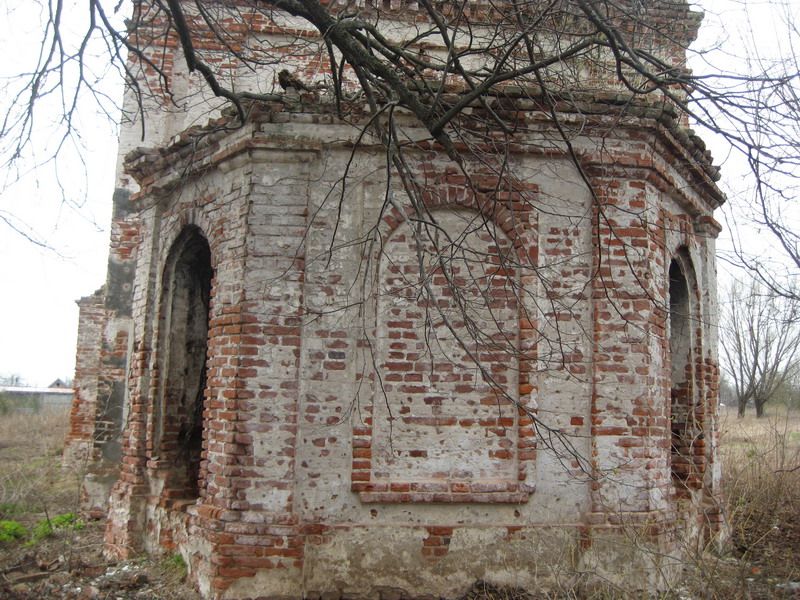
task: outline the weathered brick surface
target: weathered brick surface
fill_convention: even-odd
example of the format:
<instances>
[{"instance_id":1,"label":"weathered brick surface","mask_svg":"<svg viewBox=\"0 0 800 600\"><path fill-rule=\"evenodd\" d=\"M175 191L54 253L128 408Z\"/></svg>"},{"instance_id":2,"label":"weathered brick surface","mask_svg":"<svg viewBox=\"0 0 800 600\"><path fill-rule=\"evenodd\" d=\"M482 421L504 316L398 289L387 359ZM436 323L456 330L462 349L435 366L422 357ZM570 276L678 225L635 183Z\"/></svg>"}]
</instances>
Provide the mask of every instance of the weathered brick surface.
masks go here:
<instances>
[{"instance_id":1,"label":"weathered brick surface","mask_svg":"<svg viewBox=\"0 0 800 600\"><path fill-rule=\"evenodd\" d=\"M102 287L93 294L77 301L79 308L79 327L76 354L75 381L75 399L70 414L70 428L65 441L64 462L68 464L78 464L93 460L95 421L97 409L97 389L101 368L100 358L102 346L102 336L107 320L107 313L104 303L104 291Z\"/></svg>"},{"instance_id":2,"label":"weathered brick surface","mask_svg":"<svg viewBox=\"0 0 800 600\"><path fill-rule=\"evenodd\" d=\"M77 400L70 436L75 455L117 440L122 450L118 477L111 491L106 539L110 553L125 554L137 549L180 551L206 597L288 597L327 592L376 597L381 593L455 595L477 577L534 589L547 584L536 572L564 570L571 555L589 569L639 557L621 542L630 536L666 555L679 551L679 538L701 539L722 526L718 501L716 318L713 209L722 201L699 145L657 107L617 114L603 102L582 114L564 109L560 123L580 130L569 156L537 98L513 98L514 139L490 131L474 143L481 159L464 161L468 180L407 116L396 117L405 136L420 143L406 149L407 167L424 189L414 205L380 147L366 140L354 151L361 114L356 106L345 123L323 99L313 94L255 108L243 128L225 129L230 117L214 117L207 128L183 129L197 119L199 108L166 113L158 94L148 100L150 150L134 150L120 175L109 271L110 293L83 305ZM170 49L152 47L152 57L187 95L196 83ZM99 389L124 384L124 420L98 413ZM190 298L198 260L211 267L207 306ZM247 22L240 33L286 34L287 20ZM190 449L193 403L201 402L202 448ZM391 3L402 35L413 3ZM287 56L311 78L320 64ZM188 235L209 252L181 254ZM157 92L157 74L148 66L141 80ZM138 145L126 126L121 152ZM207 40L206 56L221 58L225 52ZM497 167L506 159L512 174L497 178ZM207 331L190 319L207 313ZM677 48L660 49L680 65Z\"/></svg>"}]
</instances>

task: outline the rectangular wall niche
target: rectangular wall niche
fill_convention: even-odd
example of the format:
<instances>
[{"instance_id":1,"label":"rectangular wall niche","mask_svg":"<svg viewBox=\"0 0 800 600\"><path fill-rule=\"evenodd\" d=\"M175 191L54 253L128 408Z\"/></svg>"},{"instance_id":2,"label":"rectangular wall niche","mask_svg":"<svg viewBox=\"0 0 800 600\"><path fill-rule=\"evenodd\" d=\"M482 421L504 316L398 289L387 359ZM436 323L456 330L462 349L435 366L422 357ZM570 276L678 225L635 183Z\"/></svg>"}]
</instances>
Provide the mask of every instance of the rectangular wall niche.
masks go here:
<instances>
[{"instance_id":1,"label":"rectangular wall niche","mask_svg":"<svg viewBox=\"0 0 800 600\"><path fill-rule=\"evenodd\" d=\"M531 418L519 407L519 285L510 238L479 213L464 208L435 210L431 215L435 224L401 223L385 244L379 266L375 354L379 372L365 422L354 428L352 486L364 502L524 502L530 493L524 484L528 462L533 459L533 428Z\"/></svg>"}]
</instances>

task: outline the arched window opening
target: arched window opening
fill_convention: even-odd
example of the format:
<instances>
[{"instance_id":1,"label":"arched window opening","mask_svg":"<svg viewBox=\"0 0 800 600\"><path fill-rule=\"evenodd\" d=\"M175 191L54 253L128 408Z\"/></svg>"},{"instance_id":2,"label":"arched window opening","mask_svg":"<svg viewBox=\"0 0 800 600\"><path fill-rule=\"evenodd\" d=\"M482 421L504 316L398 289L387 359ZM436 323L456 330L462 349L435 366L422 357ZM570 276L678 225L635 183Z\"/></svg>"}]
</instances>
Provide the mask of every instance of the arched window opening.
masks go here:
<instances>
[{"instance_id":1,"label":"arched window opening","mask_svg":"<svg viewBox=\"0 0 800 600\"><path fill-rule=\"evenodd\" d=\"M700 480L698 476L697 453L703 453L701 420L703 415L696 414L698 407L695 400L694 351L694 332L696 319L692 315L689 284L685 273L678 260L672 260L669 270L669 346L671 361L671 465L672 479L679 497L687 495L689 488L697 487Z\"/></svg>"},{"instance_id":2,"label":"arched window opening","mask_svg":"<svg viewBox=\"0 0 800 600\"><path fill-rule=\"evenodd\" d=\"M197 227L187 227L172 246L165 270L162 298L162 381L160 397L160 414L156 445L160 466L166 470L163 497L174 506L186 506L198 498L200 490L200 467L202 455L204 393L206 386L206 362L207 356L209 308L213 272L209 244Z\"/></svg>"}]
</instances>

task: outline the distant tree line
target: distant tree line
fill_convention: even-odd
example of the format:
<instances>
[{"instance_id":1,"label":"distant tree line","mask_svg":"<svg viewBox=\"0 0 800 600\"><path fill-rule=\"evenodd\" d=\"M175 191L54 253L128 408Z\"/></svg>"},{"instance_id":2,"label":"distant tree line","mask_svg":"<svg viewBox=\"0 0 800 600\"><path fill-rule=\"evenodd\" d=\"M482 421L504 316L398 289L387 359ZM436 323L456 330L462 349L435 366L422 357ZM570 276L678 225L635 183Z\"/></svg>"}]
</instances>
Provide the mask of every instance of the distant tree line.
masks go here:
<instances>
[{"instance_id":1,"label":"distant tree line","mask_svg":"<svg viewBox=\"0 0 800 600\"><path fill-rule=\"evenodd\" d=\"M737 282L730 287L722 305L720 323L720 353L724 378L720 393L721 402L735 404L741 418L750 404L754 407L758 418L764 416L767 402L779 403L794 407L800 405L800 302L797 293L781 294L754 281L747 286Z\"/></svg>"}]
</instances>

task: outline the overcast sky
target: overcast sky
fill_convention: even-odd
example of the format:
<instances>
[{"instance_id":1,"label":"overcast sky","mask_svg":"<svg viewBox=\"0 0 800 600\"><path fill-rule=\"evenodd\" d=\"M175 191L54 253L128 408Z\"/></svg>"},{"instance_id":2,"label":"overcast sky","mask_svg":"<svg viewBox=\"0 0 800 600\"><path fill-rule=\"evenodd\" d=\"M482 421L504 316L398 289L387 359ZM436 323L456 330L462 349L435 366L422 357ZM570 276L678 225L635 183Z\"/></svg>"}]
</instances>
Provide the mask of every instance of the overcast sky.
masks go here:
<instances>
[{"instance_id":1,"label":"overcast sky","mask_svg":"<svg viewBox=\"0 0 800 600\"><path fill-rule=\"evenodd\" d=\"M24 171L47 156L47 149L58 143L59 97L49 98L37 117L34 129L36 153L20 163L21 170L6 170L0 173L0 217L10 220L16 228L49 247L45 248L36 245L0 221L0 375L18 374L30 385L46 385L55 379L73 376L78 313L75 300L91 293L104 283L116 155L116 127L100 114L94 103L84 101L77 126L83 138L67 146L56 168L51 164L28 173ZM0 19L5 21L0 38L0 74L4 96L0 107L4 113L10 96L18 88L8 78L33 67L40 50L42 7L30 0L0 0ZM87 0L72 2L65 2L66 27L78 28L85 19ZM106 76L105 84L111 94L121 97L121 84ZM98 61L98 71L90 76L102 77L106 61Z\"/></svg>"},{"instance_id":2,"label":"overcast sky","mask_svg":"<svg viewBox=\"0 0 800 600\"><path fill-rule=\"evenodd\" d=\"M21 174L7 171L0 178L6 189L0 193L0 218L11 219L16 227L50 247L41 248L0 222L0 376L18 374L30 385L48 385L53 379L73 376L78 312L74 301L95 291L104 282L116 153L116 128L88 101L80 117L81 144L63 155L56 171L51 165L22 176L18 183L11 183ZM721 41L723 52L734 65L745 42L756 39L765 52L780 53L780 44L786 44L784 20L786 12L796 12L799 0L786 2L709 0L708 16L697 47L710 47ZM9 95L8 78L30 66L39 52L37 41L41 35L40 7L30 0L0 0L0 19L5 20L4 35L0 37L0 55L6 57L0 65L0 75ZM40 147L53 144L59 107L38 116L35 132ZM734 193L745 187L746 164L727 161L723 185ZM102 59L96 75L102 78L110 94L118 98L122 90L113 78L102 75ZM66 3L68 16L79 20L87 0ZM718 163L725 158L724 147L704 136L710 143ZM33 156L23 166L32 164L45 155Z\"/></svg>"}]
</instances>

